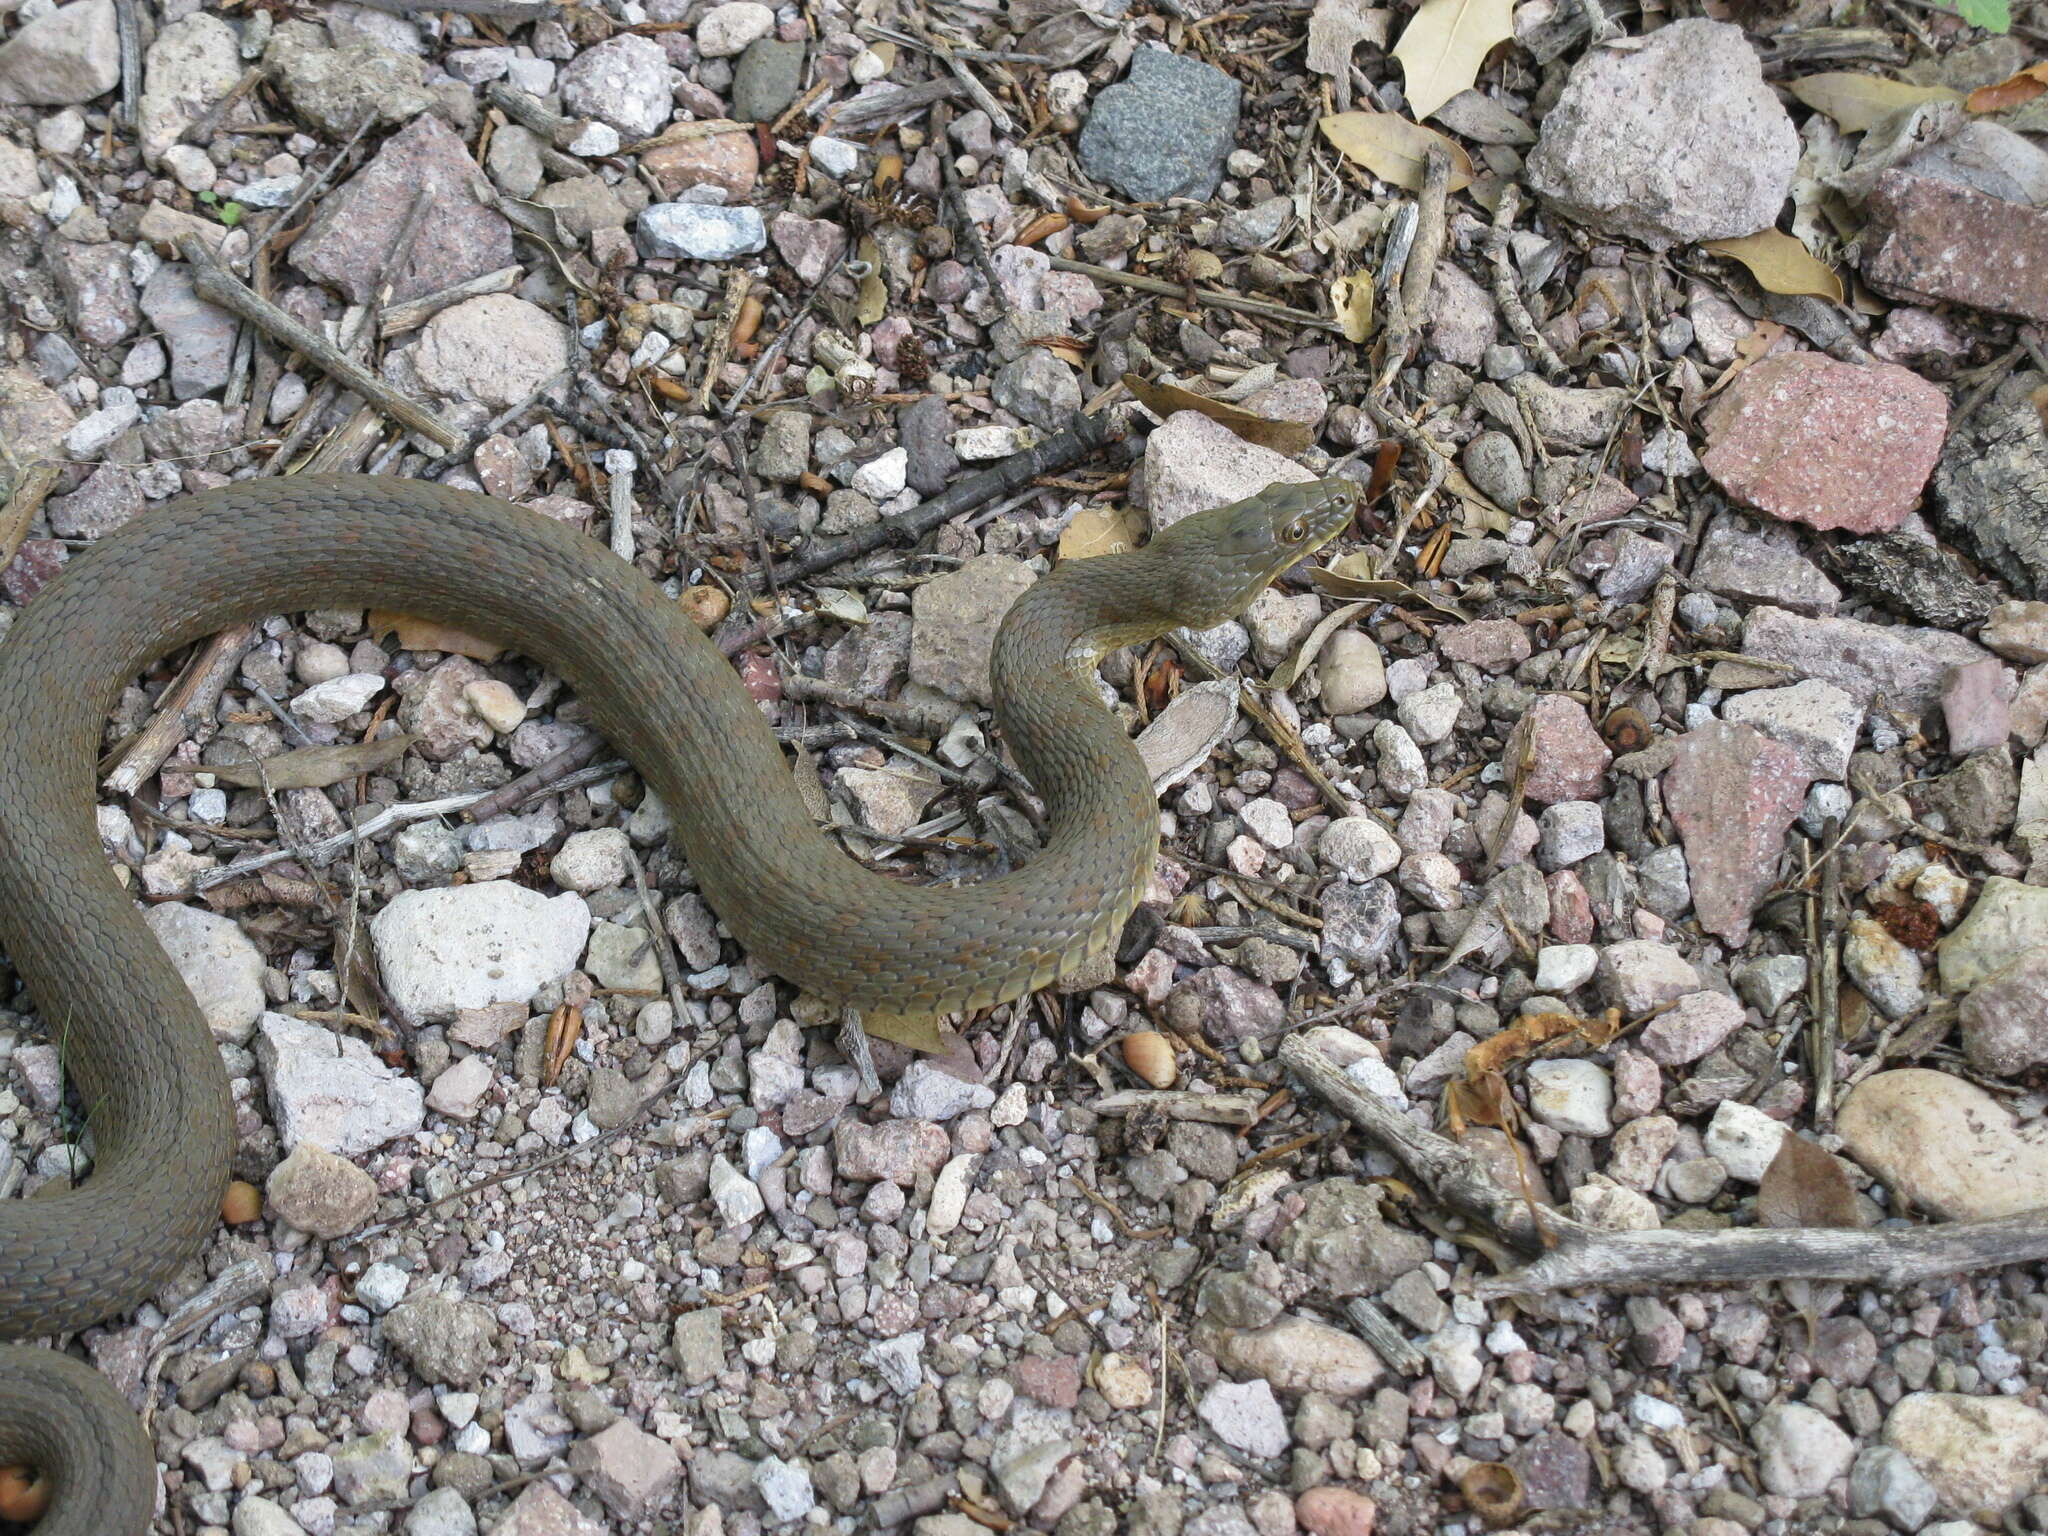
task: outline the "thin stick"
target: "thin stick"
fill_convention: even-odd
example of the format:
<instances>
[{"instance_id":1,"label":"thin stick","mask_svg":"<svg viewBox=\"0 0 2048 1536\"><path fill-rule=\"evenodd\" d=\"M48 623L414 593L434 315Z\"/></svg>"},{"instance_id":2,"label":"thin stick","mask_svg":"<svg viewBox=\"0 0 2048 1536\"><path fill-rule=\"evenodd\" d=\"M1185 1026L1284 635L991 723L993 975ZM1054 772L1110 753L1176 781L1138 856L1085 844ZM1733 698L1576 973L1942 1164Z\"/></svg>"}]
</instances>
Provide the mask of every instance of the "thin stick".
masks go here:
<instances>
[{"instance_id":1,"label":"thin stick","mask_svg":"<svg viewBox=\"0 0 2048 1536\"><path fill-rule=\"evenodd\" d=\"M189 732L195 722L209 714L238 667L243 654L256 642L258 631L252 623L229 627L211 638L160 703L157 714L132 742L118 766L103 780L108 793L124 797L136 793L143 782L156 772Z\"/></svg>"},{"instance_id":2,"label":"thin stick","mask_svg":"<svg viewBox=\"0 0 2048 1536\"><path fill-rule=\"evenodd\" d=\"M1195 288L1192 293L1196 302L1208 306L1341 334L1342 328L1338 322L1307 311L1244 297L1227 291L1210 288ZM1113 269L1054 255L1049 258L1053 270L1080 274L1097 281L1185 301L1189 295L1189 287L1162 279Z\"/></svg>"},{"instance_id":3,"label":"thin stick","mask_svg":"<svg viewBox=\"0 0 2048 1536\"><path fill-rule=\"evenodd\" d=\"M1387 318L1380 371L1368 390L1370 397L1384 399L1406 361L1422 322L1444 240L1450 162L1447 150L1433 143L1426 153L1423 187L1418 199L1416 231L1403 270L1399 292Z\"/></svg>"},{"instance_id":4,"label":"thin stick","mask_svg":"<svg viewBox=\"0 0 2048 1536\"><path fill-rule=\"evenodd\" d=\"M629 844L625 852L649 935L677 1025L686 1018L686 997L683 977L668 934L662 924L659 909L646 877L641 861Z\"/></svg>"},{"instance_id":5,"label":"thin stick","mask_svg":"<svg viewBox=\"0 0 2048 1536\"><path fill-rule=\"evenodd\" d=\"M430 411L352 361L324 338L276 306L263 300L230 273L195 234L186 234L179 243L180 251L192 268L195 289L201 297L241 316L284 344L294 348L330 376L374 404L399 423L448 450L461 444L462 435Z\"/></svg>"},{"instance_id":6,"label":"thin stick","mask_svg":"<svg viewBox=\"0 0 2048 1536\"><path fill-rule=\"evenodd\" d=\"M195 878L195 889L202 891L253 872L300 857L322 863L358 844L417 821L452 815L471 810L488 797L482 791L425 802L391 805L360 825L299 849L283 848L202 873ZM627 765L622 762L608 762L565 777L550 786L540 786L534 793L550 788L561 791L601 781L622 771Z\"/></svg>"},{"instance_id":7,"label":"thin stick","mask_svg":"<svg viewBox=\"0 0 2048 1536\"><path fill-rule=\"evenodd\" d=\"M1815 1125L1821 1132L1833 1129L1836 1093L1836 1055L1840 1037L1840 947L1842 927L1846 921L1841 862L1834 849L1840 828L1833 817L1823 827L1822 884L1815 984L1814 1035Z\"/></svg>"},{"instance_id":8,"label":"thin stick","mask_svg":"<svg viewBox=\"0 0 2048 1536\"><path fill-rule=\"evenodd\" d=\"M202 146L210 142L233 106L268 74L268 66L260 62L249 67L224 96L216 101L180 134L179 142Z\"/></svg>"},{"instance_id":9,"label":"thin stick","mask_svg":"<svg viewBox=\"0 0 2048 1536\"><path fill-rule=\"evenodd\" d=\"M592 763L605 748L602 737L592 734L563 749L514 780L477 798L466 810L472 823L486 821L558 783Z\"/></svg>"},{"instance_id":10,"label":"thin stick","mask_svg":"<svg viewBox=\"0 0 2048 1536\"><path fill-rule=\"evenodd\" d=\"M1761 1280L1794 1278L1872 1284L1891 1289L2048 1259L2048 1209L1990 1221L1953 1223L1904 1229L1747 1228L1714 1232L1673 1230L1595 1233L1569 1243L1520 1270L1479 1282L1474 1291L1482 1298L1592 1286L1608 1289L1753 1283Z\"/></svg>"},{"instance_id":11,"label":"thin stick","mask_svg":"<svg viewBox=\"0 0 2048 1536\"><path fill-rule=\"evenodd\" d=\"M1485 252L1493 271L1492 294L1521 345L1533 356L1542 374L1554 378L1564 371L1563 361L1537 327L1520 294L1510 252L1510 234L1521 203L1520 187L1512 181L1504 183L1485 244Z\"/></svg>"},{"instance_id":12,"label":"thin stick","mask_svg":"<svg viewBox=\"0 0 2048 1536\"><path fill-rule=\"evenodd\" d=\"M56 464L40 463L29 466L23 471L4 509L0 509L0 569L5 569L14 559L33 524L34 518L59 480L62 469Z\"/></svg>"},{"instance_id":13,"label":"thin stick","mask_svg":"<svg viewBox=\"0 0 2048 1536\"><path fill-rule=\"evenodd\" d=\"M442 12L465 15L478 15L509 20L515 25L528 21L546 19L557 14L559 8L550 0L359 0L368 8L399 15L414 15Z\"/></svg>"},{"instance_id":14,"label":"thin stick","mask_svg":"<svg viewBox=\"0 0 2048 1536\"><path fill-rule=\"evenodd\" d=\"M883 547L893 541L914 542L946 522L986 502L1011 494L1039 475L1057 473L1087 459L1121 437L1121 431L1107 415L1078 417L1070 428L990 468L956 482L944 492L906 511L844 537L814 540L801 557L775 571L776 580L784 584L802 580Z\"/></svg>"},{"instance_id":15,"label":"thin stick","mask_svg":"<svg viewBox=\"0 0 2048 1536\"><path fill-rule=\"evenodd\" d=\"M378 328L380 337L387 339L417 328L442 310L469 298L511 291L525 269L516 265L499 269L420 297L387 305L378 311Z\"/></svg>"},{"instance_id":16,"label":"thin stick","mask_svg":"<svg viewBox=\"0 0 2048 1536\"><path fill-rule=\"evenodd\" d=\"M699 411L708 411L719 373L729 357L741 310L752 284L751 274L742 267L728 273L723 301L715 323L711 346L707 354L704 371L693 405Z\"/></svg>"}]
</instances>

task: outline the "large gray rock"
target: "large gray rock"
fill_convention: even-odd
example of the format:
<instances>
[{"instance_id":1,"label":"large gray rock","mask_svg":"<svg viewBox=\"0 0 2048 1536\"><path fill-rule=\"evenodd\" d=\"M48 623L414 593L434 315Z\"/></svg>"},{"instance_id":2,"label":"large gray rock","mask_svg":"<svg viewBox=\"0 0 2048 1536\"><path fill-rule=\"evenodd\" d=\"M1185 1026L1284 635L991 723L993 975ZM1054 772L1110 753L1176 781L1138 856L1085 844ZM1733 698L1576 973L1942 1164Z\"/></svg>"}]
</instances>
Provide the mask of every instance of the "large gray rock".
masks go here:
<instances>
[{"instance_id":1,"label":"large gray rock","mask_svg":"<svg viewBox=\"0 0 2048 1536\"><path fill-rule=\"evenodd\" d=\"M2031 372L2017 372L1950 438L1932 480L1936 524L1945 535L1972 549L2024 599L2048 598L2048 431L2030 397L2038 379Z\"/></svg>"},{"instance_id":2,"label":"large gray rock","mask_svg":"<svg viewBox=\"0 0 2048 1536\"><path fill-rule=\"evenodd\" d=\"M1162 201L1174 197L1209 198L1216 189L1235 136L1242 89L1230 76L1204 62L1146 47L1134 55L1125 80L1099 93L1077 145L1082 166L1089 176L1112 186L1134 201Z\"/></svg>"},{"instance_id":3,"label":"large gray rock","mask_svg":"<svg viewBox=\"0 0 2048 1536\"><path fill-rule=\"evenodd\" d=\"M342 1036L306 1021L271 1012L260 1019L255 1051L264 1073L271 1108L281 1140L289 1150L304 1140L351 1159L420 1129L425 1119L421 1086L379 1061L362 1040Z\"/></svg>"},{"instance_id":4,"label":"large gray rock","mask_svg":"<svg viewBox=\"0 0 2048 1536\"><path fill-rule=\"evenodd\" d=\"M0 48L0 105L71 105L87 103L113 88L119 81L119 49L113 0L78 0L27 23Z\"/></svg>"},{"instance_id":5,"label":"large gray rock","mask_svg":"<svg viewBox=\"0 0 2048 1536\"><path fill-rule=\"evenodd\" d=\"M551 899L509 881L491 881L459 887L401 893L371 920L386 985L394 999L414 1017L424 1020L452 1019L458 1010L529 1000L543 983L562 977L576 965L590 932L591 912L582 897L568 893Z\"/></svg>"},{"instance_id":6,"label":"large gray rock","mask_svg":"<svg viewBox=\"0 0 2048 1536\"><path fill-rule=\"evenodd\" d=\"M1799 138L1784 107L1763 80L1759 59L1739 26L1690 18L1661 28L1630 51L1594 49L1575 66L1559 102L1546 116L1526 166L1531 185L1564 214L1608 233L1637 238L1658 250L1680 243L1746 235L1771 226L1788 192L1800 153Z\"/></svg>"}]
</instances>

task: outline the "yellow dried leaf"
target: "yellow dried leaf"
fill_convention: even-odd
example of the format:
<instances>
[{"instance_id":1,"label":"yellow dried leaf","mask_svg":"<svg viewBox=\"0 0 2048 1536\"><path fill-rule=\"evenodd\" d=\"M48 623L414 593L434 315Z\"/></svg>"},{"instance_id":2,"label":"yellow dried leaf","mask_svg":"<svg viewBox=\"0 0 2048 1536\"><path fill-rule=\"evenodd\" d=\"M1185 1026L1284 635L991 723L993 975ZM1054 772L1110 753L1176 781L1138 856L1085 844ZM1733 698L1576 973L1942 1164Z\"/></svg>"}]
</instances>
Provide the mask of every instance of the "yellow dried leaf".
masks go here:
<instances>
[{"instance_id":1,"label":"yellow dried leaf","mask_svg":"<svg viewBox=\"0 0 2048 1536\"><path fill-rule=\"evenodd\" d=\"M861 1017L864 1030L870 1036L890 1041L914 1050L941 1055L949 1048L938 1018L926 1016L915 1017L876 1012L864 1012Z\"/></svg>"},{"instance_id":2,"label":"yellow dried leaf","mask_svg":"<svg viewBox=\"0 0 2048 1536\"><path fill-rule=\"evenodd\" d=\"M1800 102L1832 119L1846 133L1863 133L1897 112L1933 101L1963 101L1961 93L1945 87L1925 86L1853 72L1828 72L1805 77L1791 83L1790 90Z\"/></svg>"},{"instance_id":3,"label":"yellow dried leaf","mask_svg":"<svg viewBox=\"0 0 2048 1536\"><path fill-rule=\"evenodd\" d=\"M1743 265L1766 291L1786 295L1814 295L1839 304L1845 293L1839 276L1794 237L1772 228L1748 236L1704 242L1702 248L1713 253L1727 256Z\"/></svg>"},{"instance_id":4,"label":"yellow dried leaf","mask_svg":"<svg viewBox=\"0 0 2048 1536\"><path fill-rule=\"evenodd\" d=\"M1075 560L1128 551L1135 548L1144 526L1143 515L1130 506L1089 505L1077 512L1061 535L1057 552L1062 560Z\"/></svg>"},{"instance_id":5,"label":"yellow dried leaf","mask_svg":"<svg viewBox=\"0 0 2048 1536\"><path fill-rule=\"evenodd\" d=\"M1330 286L1330 296L1335 316L1347 340L1355 344L1362 344L1370 339L1376 328L1374 279L1370 273L1360 272L1334 280Z\"/></svg>"},{"instance_id":6,"label":"yellow dried leaf","mask_svg":"<svg viewBox=\"0 0 2048 1536\"><path fill-rule=\"evenodd\" d=\"M1837 304L1845 302L1846 290L1840 275L1827 263L1818 258L1797 238L1774 229L1737 241L1716 242L1719 252L1740 261L1766 290L1780 294L1816 296Z\"/></svg>"},{"instance_id":7,"label":"yellow dried leaf","mask_svg":"<svg viewBox=\"0 0 2048 1536\"><path fill-rule=\"evenodd\" d=\"M439 651L462 655L481 662L493 661L504 652L505 646L475 636L456 627L388 610L372 610L367 616L366 627L374 637L395 631L402 649Z\"/></svg>"},{"instance_id":8,"label":"yellow dried leaf","mask_svg":"<svg viewBox=\"0 0 2048 1536\"><path fill-rule=\"evenodd\" d=\"M1314 443L1314 430L1300 422L1271 420L1237 406L1205 396L1172 384L1145 380L1128 372L1121 377L1124 385L1146 408L1163 419L1178 410L1195 410L1224 425L1246 441L1289 455L1302 453Z\"/></svg>"},{"instance_id":9,"label":"yellow dried leaf","mask_svg":"<svg viewBox=\"0 0 2048 1536\"><path fill-rule=\"evenodd\" d=\"M1392 54L1403 65L1405 94L1417 120L1425 119L1462 91L1471 88L1490 50L1513 35L1513 0L1424 0L1404 31Z\"/></svg>"},{"instance_id":10,"label":"yellow dried leaf","mask_svg":"<svg viewBox=\"0 0 2048 1536\"><path fill-rule=\"evenodd\" d=\"M1431 144L1440 144L1450 152L1452 168L1448 190L1455 192L1473 182L1473 164L1464 150L1446 136L1390 112L1355 111L1325 116L1318 124L1326 139L1344 155L1383 180L1413 192L1422 188L1425 153Z\"/></svg>"}]
</instances>

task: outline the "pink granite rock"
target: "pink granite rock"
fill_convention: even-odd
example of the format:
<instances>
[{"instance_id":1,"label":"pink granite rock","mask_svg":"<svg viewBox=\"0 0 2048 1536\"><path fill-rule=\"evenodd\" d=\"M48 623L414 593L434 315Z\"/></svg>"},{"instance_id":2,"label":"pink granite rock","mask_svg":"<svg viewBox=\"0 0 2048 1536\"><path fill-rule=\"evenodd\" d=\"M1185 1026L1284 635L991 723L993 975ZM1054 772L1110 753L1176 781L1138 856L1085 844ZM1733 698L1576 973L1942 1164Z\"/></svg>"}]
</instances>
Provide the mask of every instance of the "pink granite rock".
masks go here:
<instances>
[{"instance_id":1,"label":"pink granite rock","mask_svg":"<svg viewBox=\"0 0 2048 1536\"><path fill-rule=\"evenodd\" d=\"M1538 696L1516 727L1508 744L1506 760L1511 769L1524 761L1529 764L1524 783L1527 800L1544 806L1565 800L1598 800L1612 755L1582 705L1561 693Z\"/></svg>"},{"instance_id":2,"label":"pink granite rock","mask_svg":"<svg viewBox=\"0 0 2048 1536\"><path fill-rule=\"evenodd\" d=\"M1802 754L1745 726L1716 721L1684 734L1676 743L1676 756L1662 786L1666 806L1680 830L1687 858L1695 913L1701 926L1734 946L1747 941L1753 909L1774 883L1785 832L1801 808L1812 775Z\"/></svg>"},{"instance_id":3,"label":"pink granite rock","mask_svg":"<svg viewBox=\"0 0 2048 1536\"><path fill-rule=\"evenodd\" d=\"M1941 389L1894 363L1854 366L1811 351L1768 357L1746 370L1702 418L1711 443L1700 463L1729 494L1778 518L1822 529L1843 528L1863 534L1890 531L1914 507L1941 451L1947 428L1947 400Z\"/></svg>"}]
</instances>

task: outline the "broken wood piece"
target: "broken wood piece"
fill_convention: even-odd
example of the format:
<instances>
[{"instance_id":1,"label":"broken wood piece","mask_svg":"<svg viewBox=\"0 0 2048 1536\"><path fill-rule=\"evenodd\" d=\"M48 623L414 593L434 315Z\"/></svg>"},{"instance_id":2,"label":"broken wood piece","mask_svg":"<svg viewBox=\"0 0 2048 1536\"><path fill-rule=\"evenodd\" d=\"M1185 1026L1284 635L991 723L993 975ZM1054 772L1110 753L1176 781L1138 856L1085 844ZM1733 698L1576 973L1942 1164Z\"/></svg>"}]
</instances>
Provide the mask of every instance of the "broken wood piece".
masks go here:
<instances>
[{"instance_id":1,"label":"broken wood piece","mask_svg":"<svg viewBox=\"0 0 2048 1536\"><path fill-rule=\"evenodd\" d=\"M186 234L179 242L180 253L191 266L195 291L202 298L242 317L281 343L298 351L335 381L365 398L406 428L451 451L463 442L462 435L432 412L354 362L324 338L254 292L232 274L195 234Z\"/></svg>"}]
</instances>

